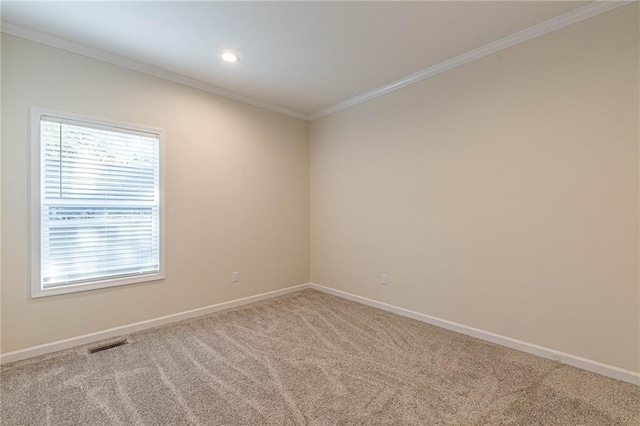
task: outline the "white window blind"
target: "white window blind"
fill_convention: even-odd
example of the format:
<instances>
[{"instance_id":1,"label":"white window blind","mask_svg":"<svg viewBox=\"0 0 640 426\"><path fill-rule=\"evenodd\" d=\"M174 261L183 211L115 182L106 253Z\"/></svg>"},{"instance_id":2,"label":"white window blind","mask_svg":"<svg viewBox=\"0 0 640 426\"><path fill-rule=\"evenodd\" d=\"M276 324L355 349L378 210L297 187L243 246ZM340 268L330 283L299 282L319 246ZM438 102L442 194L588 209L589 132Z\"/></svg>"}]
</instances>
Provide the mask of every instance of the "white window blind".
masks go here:
<instances>
[{"instance_id":1,"label":"white window blind","mask_svg":"<svg viewBox=\"0 0 640 426\"><path fill-rule=\"evenodd\" d=\"M44 290L89 284L99 281L160 273L160 136L156 134L51 116L40 115L40 289Z\"/></svg>"}]
</instances>

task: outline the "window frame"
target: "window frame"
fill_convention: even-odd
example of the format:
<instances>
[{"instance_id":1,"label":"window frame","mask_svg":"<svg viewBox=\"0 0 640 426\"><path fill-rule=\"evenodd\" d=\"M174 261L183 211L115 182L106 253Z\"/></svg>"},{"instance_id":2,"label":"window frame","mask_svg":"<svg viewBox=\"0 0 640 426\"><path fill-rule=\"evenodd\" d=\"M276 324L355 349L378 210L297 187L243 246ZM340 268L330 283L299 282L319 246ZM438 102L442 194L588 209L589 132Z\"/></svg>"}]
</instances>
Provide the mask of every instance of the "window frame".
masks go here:
<instances>
[{"instance_id":1,"label":"window frame","mask_svg":"<svg viewBox=\"0 0 640 426\"><path fill-rule=\"evenodd\" d=\"M30 297L34 298L87 291L98 289L156 281L161 281L165 279L165 165L165 133L162 129L86 116L32 106L29 110L29 178L30 250ZM159 144L159 272L148 273L132 276L89 280L56 288L44 289L41 284L42 278L42 260L41 215L42 211L41 196L41 119L42 115L87 124L87 127L106 127L110 129L120 129L137 132L151 133L158 136Z\"/></svg>"}]
</instances>

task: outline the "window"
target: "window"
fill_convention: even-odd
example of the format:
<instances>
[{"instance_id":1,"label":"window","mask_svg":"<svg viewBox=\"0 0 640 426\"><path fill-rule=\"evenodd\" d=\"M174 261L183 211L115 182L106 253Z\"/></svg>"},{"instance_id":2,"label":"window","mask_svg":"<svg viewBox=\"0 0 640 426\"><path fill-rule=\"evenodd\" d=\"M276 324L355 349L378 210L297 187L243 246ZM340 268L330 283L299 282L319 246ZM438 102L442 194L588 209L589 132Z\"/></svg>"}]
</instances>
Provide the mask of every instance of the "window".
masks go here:
<instances>
[{"instance_id":1,"label":"window","mask_svg":"<svg viewBox=\"0 0 640 426\"><path fill-rule=\"evenodd\" d=\"M164 274L163 255L163 187L162 182L163 131L32 108L31 114L32 149L31 154L31 186L32 242L31 265L32 297L37 297L162 279Z\"/></svg>"}]
</instances>

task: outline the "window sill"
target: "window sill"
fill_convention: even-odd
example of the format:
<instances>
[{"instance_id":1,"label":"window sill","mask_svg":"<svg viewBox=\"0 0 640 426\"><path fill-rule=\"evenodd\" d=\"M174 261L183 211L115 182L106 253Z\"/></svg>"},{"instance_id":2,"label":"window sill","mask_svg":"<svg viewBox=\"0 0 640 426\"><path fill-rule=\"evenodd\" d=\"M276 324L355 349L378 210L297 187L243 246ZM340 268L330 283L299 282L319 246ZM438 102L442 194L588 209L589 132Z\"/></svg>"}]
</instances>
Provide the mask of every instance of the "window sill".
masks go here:
<instances>
[{"instance_id":1,"label":"window sill","mask_svg":"<svg viewBox=\"0 0 640 426\"><path fill-rule=\"evenodd\" d=\"M85 282L46 289L36 288L32 288L31 299L57 295L81 292L112 287L128 285L154 281L161 281L165 279L164 275L159 273L151 273L149 274L142 274L137 276L100 280Z\"/></svg>"}]
</instances>

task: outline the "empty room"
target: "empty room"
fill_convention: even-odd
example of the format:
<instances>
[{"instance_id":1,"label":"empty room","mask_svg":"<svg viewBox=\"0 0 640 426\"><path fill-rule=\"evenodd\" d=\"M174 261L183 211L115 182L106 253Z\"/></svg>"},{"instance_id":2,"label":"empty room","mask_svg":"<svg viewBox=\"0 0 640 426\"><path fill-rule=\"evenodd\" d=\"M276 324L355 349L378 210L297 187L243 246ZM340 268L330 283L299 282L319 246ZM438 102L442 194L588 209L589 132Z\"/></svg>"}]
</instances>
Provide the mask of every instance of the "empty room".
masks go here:
<instances>
[{"instance_id":1,"label":"empty room","mask_svg":"<svg viewBox=\"0 0 640 426\"><path fill-rule=\"evenodd\" d=\"M5 425L582 425L640 425L640 5L635 1L318 1L314 2L230 1L1 1L0 6L1 153L0 170L0 424Z\"/></svg>"}]
</instances>

